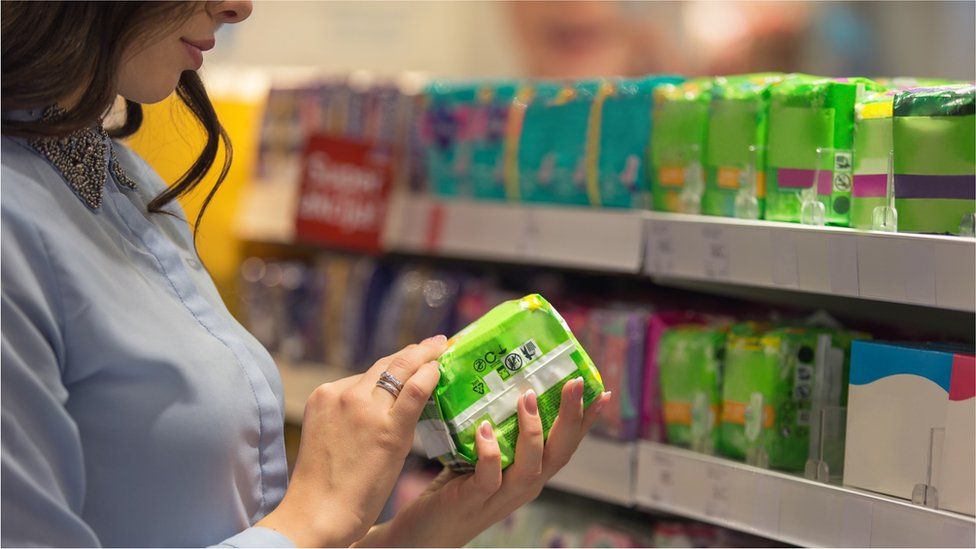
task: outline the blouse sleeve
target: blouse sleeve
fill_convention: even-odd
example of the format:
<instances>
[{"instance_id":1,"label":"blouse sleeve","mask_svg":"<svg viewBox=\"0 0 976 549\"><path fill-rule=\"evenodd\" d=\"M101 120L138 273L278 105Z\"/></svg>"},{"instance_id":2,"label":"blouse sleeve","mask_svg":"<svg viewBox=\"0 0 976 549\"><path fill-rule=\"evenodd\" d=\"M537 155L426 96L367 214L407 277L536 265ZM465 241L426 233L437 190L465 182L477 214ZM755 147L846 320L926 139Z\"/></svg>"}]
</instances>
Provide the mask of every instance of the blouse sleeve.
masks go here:
<instances>
[{"instance_id":1,"label":"blouse sleeve","mask_svg":"<svg viewBox=\"0 0 976 549\"><path fill-rule=\"evenodd\" d=\"M62 381L62 369L65 357L60 295L56 274L42 235L34 223L18 210L4 203L0 217L3 226L0 232L2 292L0 363L0 405L2 424L2 483L0 487L0 546L43 546L88 547L101 545L98 537L82 516L85 493L84 455L77 426L65 407L69 394ZM290 539L270 529L251 527L223 541L221 547L294 547Z\"/></svg>"},{"instance_id":2,"label":"blouse sleeve","mask_svg":"<svg viewBox=\"0 0 976 549\"><path fill-rule=\"evenodd\" d=\"M2 345L0 349L0 393L2 397L2 486L0 490L0 510L2 514L2 544L9 546L45 545L54 546L91 546L100 544L97 536L80 516L84 498L84 463L78 428L64 407L68 394L60 379L64 355L57 288L41 235L29 220L5 203L2 212L2 258L0 262L2 303Z\"/></svg>"}]
</instances>

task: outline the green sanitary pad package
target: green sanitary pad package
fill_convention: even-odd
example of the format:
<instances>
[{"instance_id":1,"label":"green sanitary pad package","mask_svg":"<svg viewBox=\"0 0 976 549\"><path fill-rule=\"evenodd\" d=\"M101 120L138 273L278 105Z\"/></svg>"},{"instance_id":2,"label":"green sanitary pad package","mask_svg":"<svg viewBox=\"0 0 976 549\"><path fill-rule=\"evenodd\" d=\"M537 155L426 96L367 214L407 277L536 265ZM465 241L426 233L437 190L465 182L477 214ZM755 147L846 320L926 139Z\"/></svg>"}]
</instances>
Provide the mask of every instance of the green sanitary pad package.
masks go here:
<instances>
[{"instance_id":1,"label":"green sanitary pad package","mask_svg":"<svg viewBox=\"0 0 976 549\"><path fill-rule=\"evenodd\" d=\"M853 161L854 166L851 202L850 226L860 229L869 230L874 229L874 213L875 209L886 205L889 158L892 147L892 107L896 89L866 93L858 99L855 106L855 115Z\"/></svg>"},{"instance_id":2,"label":"green sanitary pad package","mask_svg":"<svg viewBox=\"0 0 976 549\"><path fill-rule=\"evenodd\" d=\"M976 118L974 106L976 87L972 84L921 88L899 92L894 99L892 129L893 133L895 205L898 213L898 231L908 232L958 234L973 230L972 217L976 208Z\"/></svg>"},{"instance_id":3,"label":"green sanitary pad package","mask_svg":"<svg viewBox=\"0 0 976 549\"><path fill-rule=\"evenodd\" d=\"M518 169L519 195L522 201L582 205L590 204L587 185L586 154L592 104L602 83L596 79L557 86L554 94L551 85L537 85L535 94L525 109L518 145Z\"/></svg>"},{"instance_id":4,"label":"green sanitary pad package","mask_svg":"<svg viewBox=\"0 0 976 549\"><path fill-rule=\"evenodd\" d=\"M726 333L726 328L701 325L680 325L668 329L662 334L658 344L658 362L666 437L667 443L691 448L699 452L714 453L717 439Z\"/></svg>"},{"instance_id":5,"label":"green sanitary pad package","mask_svg":"<svg viewBox=\"0 0 976 549\"><path fill-rule=\"evenodd\" d=\"M804 75L792 75L770 88L766 166L766 199L765 218L771 220L849 226L853 175L854 106L857 100L863 93L883 89L872 81L864 78L837 79L813 77Z\"/></svg>"},{"instance_id":6,"label":"green sanitary pad package","mask_svg":"<svg viewBox=\"0 0 976 549\"><path fill-rule=\"evenodd\" d=\"M651 165L650 176L652 196L652 209L660 211L692 213L701 213L701 198L704 188L704 176L702 172L702 159L712 78L699 78L676 84L663 85L656 88L652 118L653 129L650 148Z\"/></svg>"},{"instance_id":7,"label":"green sanitary pad package","mask_svg":"<svg viewBox=\"0 0 976 549\"><path fill-rule=\"evenodd\" d=\"M577 377L584 379L583 402L587 407L602 394L604 387L599 372L557 311L541 295L533 294L520 299L502 303L449 340L447 349L440 358L440 381L422 415L417 429L427 453L455 470L469 470L477 460L475 445L476 430L483 420L491 421L500 445L503 468L513 461L518 431L517 412L518 399L527 389L533 389L538 396L539 412L546 438L557 415L564 383Z\"/></svg>"},{"instance_id":8,"label":"green sanitary pad package","mask_svg":"<svg viewBox=\"0 0 976 549\"><path fill-rule=\"evenodd\" d=\"M701 204L702 214L757 219L762 217L765 201L764 169L767 129L768 91L771 85L783 79L783 75L778 73L716 77L711 93L704 154L705 186Z\"/></svg>"},{"instance_id":9,"label":"green sanitary pad package","mask_svg":"<svg viewBox=\"0 0 976 549\"><path fill-rule=\"evenodd\" d=\"M723 453L757 465L791 471L802 471L811 453L811 443L817 443L821 410L835 411L846 404L851 340L861 335L840 330L812 327L780 327L766 331L754 326L740 325L733 329L727 344L719 449ZM832 456L837 469L842 461L843 451L834 445L836 455ZM832 419L841 417L832 413Z\"/></svg>"},{"instance_id":10,"label":"green sanitary pad package","mask_svg":"<svg viewBox=\"0 0 976 549\"><path fill-rule=\"evenodd\" d=\"M652 130L651 117L655 88L663 84L672 84L682 82L683 78L674 76L650 76L639 79L618 79L605 82L598 93L591 111L590 135L588 139L588 178L591 204L601 206L645 209L650 201L646 169L648 145Z\"/></svg>"}]
</instances>

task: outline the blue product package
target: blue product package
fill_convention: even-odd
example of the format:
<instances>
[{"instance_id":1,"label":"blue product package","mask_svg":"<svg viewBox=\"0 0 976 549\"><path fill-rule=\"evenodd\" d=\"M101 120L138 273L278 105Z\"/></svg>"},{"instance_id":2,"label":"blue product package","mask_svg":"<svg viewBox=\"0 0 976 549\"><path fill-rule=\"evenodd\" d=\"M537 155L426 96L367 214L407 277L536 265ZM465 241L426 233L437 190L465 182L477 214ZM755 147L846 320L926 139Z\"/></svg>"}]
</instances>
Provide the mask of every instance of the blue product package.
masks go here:
<instances>
[{"instance_id":1,"label":"blue product package","mask_svg":"<svg viewBox=\"0 0 976 549\"><path fill-rule=\"evenodd\" d=\"M483 200L506 200L504 168L505 140L509 117L518 87L517 83L510 81L498 81L484 84L478 89L474 115L470 173L474 197Z\"/></svg>"},{"instance_id":2,"label":"blue product package","mask_svg":"<svg viewBox=\"0 0 976 549\"><path fill-rule=\"evenodd\" d=\"M470 121L472 108L477 90L476 83L449 83L440 81L430 84L427 89L428 103L425 115L425 134L427 146L427 169L431 187L435 194L446 197L467 196L473 195L468 174L470 163Z\"/></svg>"},{"instance_id":3,"label":"blue product package","mask_svg":"<svg viewBox=\"0 0 976 549\"><path fill-rule=\"evenodd\" d=\"M591 201L594 205L622 208L647 208L650 204L650 192L647 173L648 149L652 129L653 89L659 85L681 83L683 77L663 75L634 79L617 79L606 83L610 88L600 108L599 136L595 140L599 148L593 153L599 158L590 183Z\"/></svg>"},{"instance_id":4,"label":"blue product package","mask_svg":"<svg viewBox=\"0 0 976 549\"><path fill-rule=\"evenodd\" d=\"M525 110L518 150L519 193L522 201L563 204L586 205L590 203L587 190L586 147L592 102L600 85L599 81L591 80L568 84L538 84L533 98Z\"/></svg>"},{"instance_id":5,"label":"blue product package","mask_svg":"<svg viewBox=\"0 0 976 549\"><path fill-rule=\"evenodd\" d=\"M378 262L369 274L365 282L360 311L357 324L350 334L353 339L352 358L357 370L364 370L381 357L372 356L372 341L376 327L379 321L382 305L392 285L396 272L394 268L385 262Z\"/></svg>"}]
</instances>

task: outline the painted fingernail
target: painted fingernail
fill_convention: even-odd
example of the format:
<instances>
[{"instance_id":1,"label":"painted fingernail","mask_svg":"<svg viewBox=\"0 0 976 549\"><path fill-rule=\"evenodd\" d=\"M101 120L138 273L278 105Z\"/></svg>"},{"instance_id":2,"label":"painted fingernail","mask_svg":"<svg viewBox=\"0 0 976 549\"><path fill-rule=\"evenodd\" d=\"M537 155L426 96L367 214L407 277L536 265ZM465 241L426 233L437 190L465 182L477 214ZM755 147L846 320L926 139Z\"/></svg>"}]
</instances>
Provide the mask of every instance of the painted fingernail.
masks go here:
<instances>
[{"instance_id":1,"label":"painted fingernail","mask_svg":"<svg viewBox=\"0 0 976 549\"><path fill-rule=\"evenodd\" d=\"M601 397L594 405L597 413L598 413L604 409L609 401L612 394L611 390L603 393Z\"/></svg>"},{"instance_id":2,"label":"painted fingernail","mask_svg":"<svg viewBox=\"0 0 976 549\"><path fill-rule=\"evenodd\" d=\"M571 388L571 398L577 401L581 400L583 392L584 384L582 377L577 377L572 381L573 385Z\"/></svg>"},{"instance_id":3,"label":"painted fingernail","mask_svg":"<svg viewBox=\"0 0 976 549\"><path fill-rule=\"evenodd\" d=\"M446 341L446 337L443 335L434 335L436 336L429 337L423 340L422 344L436 343Z\"/></svg>"},{"instance_id":4,"label":"painted fingernail","mask_svg":"<svg viewBox=\"0 0 976 549\"><path fill-rule=\"evenodd\" d=\"M538 407L537 396L534 390L530 389L524 394L525 404L526 411L531 415L537 415L538 411Z\"/></svg>"},{"instance_id":5,"label":"painted fingernail","mask_svg":"<svg viewBox=\"0 0 976 549\"><path fill-rule=\"evenodd\" d=\"M491 440L493 437L493 430L491 425L489 421L485 420L481 424L479 428L479 434L483 439L487 440Z\"/></svg>"}]
</instances>

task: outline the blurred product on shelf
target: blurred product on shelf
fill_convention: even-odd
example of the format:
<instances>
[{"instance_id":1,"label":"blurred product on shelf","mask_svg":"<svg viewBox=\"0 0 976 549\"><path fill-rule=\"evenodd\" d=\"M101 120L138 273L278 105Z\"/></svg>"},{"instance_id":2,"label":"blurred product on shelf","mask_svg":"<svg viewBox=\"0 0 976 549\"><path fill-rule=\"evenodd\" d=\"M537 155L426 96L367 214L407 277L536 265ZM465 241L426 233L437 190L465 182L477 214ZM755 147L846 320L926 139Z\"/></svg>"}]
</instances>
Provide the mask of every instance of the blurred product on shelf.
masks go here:
<instances>
[{"instance_id":1,"label":"blurred product on shelf","mask_svg":"<svg viewBox=\"0 0 976 549\"><path fill-rule=\"evenodd\" d=\"M613 393L614 399L594 424L593 432L604 437L624 441L636 440L640 430L640 414L645 363L647 321L650 313L650 307L620 307L593 309L585 334L587 343L592 345L594 362L599 366L605 388Z\"/></svg>"},{"instance_id":2,"label":"blurred product on shelf","mask_svg":"<svg viewBox=\"0 0 976 549\"><path fill-rule=\"evenodd\" d=\"M973 234L973 216L976 209L976 116L974 106L976 99L976 85L960 85L920 88L898 92L894 99L892 130L893 134L895 203L898 213L898 229L905 232Z\"/></svg>"},{"instance_id":3,"label":"blurred product on shelf","mask_svg":"<svg viewBox=\"0 0 976 549\"><path fill-rule=\"evenodd\" d=\"M591 204L610 207L646 209L650 207L647 167L649 140L652 133L652 117L648 116L654 106L654 89L663 84L679 83L683 78L675 76L650 76L639 79L615 79L604 82L598 100L591 114L590 133L588 137L587 176Z\"/></svg>"},{"instance_id":4,"label":"blurred product on shelf","mask_svg":"<svg viewBox=\"0 0 976 549\"><path fill-rule=\"evenodd\" d=\"M715 77L708 114L704 157L705 187L701 202L701 214L760 220L763 216L765 205L765 164L767 141L767 119L770 87L785 77L779 73L764 73L760 74Z\"/></svg>"},{"instance_id":5,"label":"blurred product on shelf","mask_svg":"<svg viewBox=\"0 0 976 549\"><path fill-rule=\"evenodd\" d=\"M688 324L671 327L663 333L658 344L659 374L667 442L709 454L714 453L718 437L718 423L722 400L722 377L727 327L719 325Z\"/></svg>"},{"instance_id":6,"label":"blurred product on shelf","mask_svg":"<svg viewBox=\"0 0 976 549\"><path fill-rule=\"evenodd\" d=\"M517 182L510 182L509 187L517 192L513 195L525 202L539 202L572 205L589 205L587 186L586 151L591 109L601 84L594 79L565 84L545 83L533 84L524 111L518 106L521 131L517 143Z\"/></svg>"},{"instance_id":7,"label":"blurred product on shelf","mask_svg":"<svg viewBox=\"0 0 976 549\"><path fill-rule=\"evenodd\" d=\"M422 414L417 429L427 455L458 471L472 470L477 458L476 439L483 421L489 421L499 444L502 469L513 463L518 433L518 403L522 393L531 388L537 395L538 413L546 439L558 413L564 384L577 378L583 379L580 397L586 408L602 395L604 388L600 375L589 356L556 310L539 294L531 294L520 299L503 302L449 339L447 350L438 358L441 374L438 384Z\"/></svg>"},{"instance_id":8,"label":"blurred product on shelf","mask_svg":"<svg viewBox=\"0 0 976 549\"><path fill-rule=\"evenodd\" d=\"M363 72L342 78L320 79L296 86L272 86L262 130L258 179L297 180L302 151L311 135L324 134L365 143L392 145L396 153L395 186L444 198L641 209L871 229L970 235L976 208L973 105L974 85L932 79L834 78L796 74L768 73L693 78L659 75L633 79L612 78L571 81L508 80L430 81L408 72L395 79L377 79ZM892 156L895 185L888 188Z\"/></svg>"},{"instance_id":9,"label":"blurred product on shelf","mask_svg":"<svg viewBox=\"0 0 976 549\"><path fill-rule=\"evenodd\" d=\"M854 109L856 98L863 93L880 90L881 86L865 78L826 78L803 75L792 75L770 89L769 123L766 176L767 194L765 216L768 220L849 226L853 162L852 154L854 134Z\"/></svg>"},{"instance_id":10,"label":"blurred product on shelf","mask_svg":"<svg viewBox=\"0 0 976 549\"><path fill-rule=\"evenodd\" d=\"M976 360L975 356L957 355L954 358L946 417L946 426L941 474L939 507L970 515L976 515L976 497L972 489L976 484Z\"/></svg>"},{"instance_id":11,"label":"blurred product on shelf","mask_svg":"<svg viewBox=\"0 0 976 549\"><path fill-rule=\"evenodd\" d=\"M959 484L972 477L974 455L971 448L960 464L951 458L950 470L942 469L945 446L966 445L964 437L950 442L949 435L972 438L972 416L963 419L963 430L968 421L968 433L947 432L947 421L952 383L954 375L959 375L960 392L956 393L961 403L968 400L971 409L973 385L972 369L973 351L971 347L930 344L911 344L859 341L853 345L847 418L847 437L843 481L847 485L895 496L933 507L945 503L939 495L947 484ZM964 498L956 499L958 492L951 489L949 503L958 511L972 513L973 487L966 485ZM957 465L969 470L959 477L948 477Z\"/></svg>"},{"instance_id":12,"label":"blurred product on shelf","mask_svg":"<svg viewBox=\"0 0 976 549\"><path fill-rule=\"evenodd\" d=\"M654 210L695 214L701 213L701 200L704 189L703 157L709 101L713 80L709 78L698 78L678 84L660 86L654 90L655 102L652 114L654 130L650 140L652 206Z\"/></svg>"},{"instance_id":13,"label":"blurred product on shelf","mask_svg":"<svg viewBox=\"0 0 976 549\"><path fill-rule=\"evenodd\" d=\"M803 471L809 458L819 454L821 411L826 410L835 417L835 410L846 406L850 346L853 339L865 339L868 335L839 329L814 326L784 326L767 329L757 324L741 324L732 328L727 349L723 386L722 420L720 450L730 456L747 460L750 464L797 472ZM832 472L838 472L842 464L840 452L830 445L832 454L823 456Z\"/></svg>"}]
</instances>

